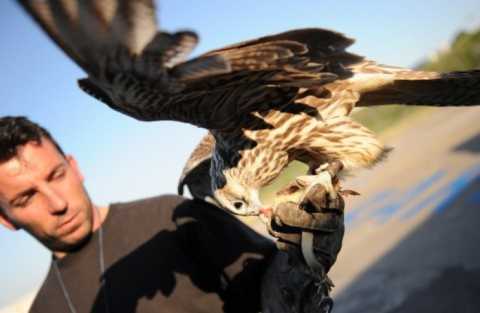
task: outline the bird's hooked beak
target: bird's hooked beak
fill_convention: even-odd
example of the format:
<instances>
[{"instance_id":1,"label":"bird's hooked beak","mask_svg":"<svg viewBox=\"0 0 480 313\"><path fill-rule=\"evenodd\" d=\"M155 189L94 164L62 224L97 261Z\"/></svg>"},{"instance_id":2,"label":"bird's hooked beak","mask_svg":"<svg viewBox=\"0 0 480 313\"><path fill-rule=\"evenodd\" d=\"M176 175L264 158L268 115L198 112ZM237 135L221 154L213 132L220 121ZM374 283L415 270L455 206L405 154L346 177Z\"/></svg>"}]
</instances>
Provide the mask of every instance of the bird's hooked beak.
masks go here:
<instances>
[{"instance_id":1,"label":"bird's hooked beak","mask_svg":"<svg viewBox=\"0 0 480 313\"><path fill-rule=\"evenodd\" d=\"M265 215L263 216L270 217L273 213L273 208L271 207L263 207L259 209L260 214Z\"/></svg>"},{"instance_id":2,"label":"bird's hooked beak","mask_svg":"<svg viewBox=\"0 0 480 313\"><path fill-rule=\"evenodd\" d=\"M272 208L274 207L263 207L258 211L260 212L258 216L261 221L265 224L267 225L270 224L273 214L274 209Z\"/></svg>"}]
</instances>

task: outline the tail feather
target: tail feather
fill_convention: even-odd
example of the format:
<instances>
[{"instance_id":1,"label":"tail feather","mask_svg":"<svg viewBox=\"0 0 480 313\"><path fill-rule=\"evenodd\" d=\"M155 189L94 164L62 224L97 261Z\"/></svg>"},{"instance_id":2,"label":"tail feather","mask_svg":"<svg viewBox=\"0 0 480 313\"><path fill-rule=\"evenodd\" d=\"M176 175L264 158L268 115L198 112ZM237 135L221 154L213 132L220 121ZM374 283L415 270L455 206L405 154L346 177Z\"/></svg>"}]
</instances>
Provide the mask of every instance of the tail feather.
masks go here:
<instances>
[{"instance_id":1,"label":"tail feather","mask_svg":"<svg viewBox=\"0 0 480 313\"><path fill-rule=\"evenodd\" d=\"M470 71L443 73L407 71L399 72L391 82L384 84L378 88L362 92L357 106L364 106L394 104L433 106L467 106L480 105L480 70L474 70Z\"/></svg>"}]
</instances>

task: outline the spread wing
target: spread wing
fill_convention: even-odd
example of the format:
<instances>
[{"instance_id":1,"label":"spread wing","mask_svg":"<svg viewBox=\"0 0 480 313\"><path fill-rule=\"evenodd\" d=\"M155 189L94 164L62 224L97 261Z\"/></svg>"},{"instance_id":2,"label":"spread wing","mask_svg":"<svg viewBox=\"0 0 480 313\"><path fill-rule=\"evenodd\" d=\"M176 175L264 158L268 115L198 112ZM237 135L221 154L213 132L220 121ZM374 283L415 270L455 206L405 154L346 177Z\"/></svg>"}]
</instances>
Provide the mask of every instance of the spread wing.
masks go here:
<instances>
[{"instance_id":1,"label":"spread wing","mask_svg":"<svg viewBox=\"0 0 480 313\"><path fill-rule=\"evenodd\" d=\"M80 87L114 109L139 119L151 120L156 118L149 116L148 108L142 113L142 103L134 103L138 100L138 93L142 92L142 96L156 97L160 100L165 100L164 94L181 88L181 84L168 81L168 72L178 64L182 64L183 69L197 70L201 68L207 73L212 74L225 73L230 71L227 63L221 57L204 57L184 63L187 56L197 44L198 38L193 31L182 31L170 34L158 30L155 14L155 7L152 0L140 0L136 1L120 0L89 1L77 0L64 1L52 0L17 0L20 4L33 18L56 44L78 65L88 74L88 78L79 80ZM161 117L169 118L168 106L159 109Z\"/></svg>"},{"instance_id":2,"label":"spread wing","mask_svg":"<svg viewBox=\"0 0 480 313\"><path fill-rule=\"evenodd\" d=\"M238 127L239 117L251 112L281 106L294 100L300 88L333 81L339 76L330 65L335 57L347 62L355 62L362 58L345 52L345 47L351 44L352 40L336 32L320 29L302 29L260 38L217 50L186 61L187 56L199 40L194 32L182 31L171 34L158 30L153 1L149 0L130 1L126 0L83 1L79 0L62 1L52 0L17 0L39 24L58 46L88 74L88 78L79 80L80 88L118 111L140 120L172 120L189 123L212 130Z\"/></svg>"},{"instance_id":3,"label":"spread wing","mask_svg":"<svg viewBox=\"0 0 480 313\"><path fill-rule=\"evenodd\" d=\"M183 196L185 184L187 186L191 194L194 198L205 199L208 197L213 198L210 174L210 166L211 158L215 145L215 140L212 134L208 133L200 142L189 157L183 170L178 185L178 193Z\"/></svg>"},{"instance_id":4,"label":"spread wing","mask_svg":"<svg viewBox=\"0 0 480 313\"><path fill-rule=\"evenodd\" d=\"M79 80L80 88L116 110L140 120L173 120L188 123L212 130L225 130L238 129L250 112L282 108L298 98L300 91L308 90L320 95L320 105L342 102L344 89L352 92L353 97L360 99L358 105L387 104L389 100L409 104L437 104L440 100L445 105L465 105L479 102L479 73L421 74L415 76L415 72L379 66L345 50L354 41L337 32L314 28L293 30L240 43L213 51L186 61L188 55L198 42L198 36L192 31L180 31L172 34L158 30L153 0L113 0L93 1L71 0L17 0L61 49L88 74L88 78Z\"/></svg>"}]
</instances>

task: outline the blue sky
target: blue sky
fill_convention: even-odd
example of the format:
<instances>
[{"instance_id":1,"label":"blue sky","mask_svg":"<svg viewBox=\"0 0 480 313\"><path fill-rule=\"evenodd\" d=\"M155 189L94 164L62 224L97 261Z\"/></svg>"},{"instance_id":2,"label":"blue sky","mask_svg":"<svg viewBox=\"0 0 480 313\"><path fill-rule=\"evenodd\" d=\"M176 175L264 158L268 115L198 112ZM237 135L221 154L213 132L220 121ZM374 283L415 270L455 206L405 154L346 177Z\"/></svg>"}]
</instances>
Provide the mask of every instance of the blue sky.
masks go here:
<instances>
[{"instance_id":1,"label":"blue sky","mask_svg":"<svg viewBox=\"0 0 480 313\"><path fill-rule=\"evenodd\" d=\"M1 96L0 115L26 115L49 129L65 149L76 157L87 179L86 184L92 198L100 204L121 201L163 193L174 193L179 174L188 155L205 131L185 124L169 122L141 123L115 112L83 93L76 86L75 80L84 76L81 70L47 39L32 22L12 1L0 1L0 37L2 41L0 52L0 92ZM162 28L170 31L188 28L198 32L202 41L194 54L246 39L299 27L321 27L334 29L356 38L357 42L350 50L381 63L406 67L414 65L448 43L459 30L480 24L480 2L476 0L401 1L352 1L198 1L193 5L186 1L161 1L159 18ZM39 286L48 267L49 255L40 245L21 232L13 233L0 228L0 289L0 307Z\"/></svg>"}]
</instances>

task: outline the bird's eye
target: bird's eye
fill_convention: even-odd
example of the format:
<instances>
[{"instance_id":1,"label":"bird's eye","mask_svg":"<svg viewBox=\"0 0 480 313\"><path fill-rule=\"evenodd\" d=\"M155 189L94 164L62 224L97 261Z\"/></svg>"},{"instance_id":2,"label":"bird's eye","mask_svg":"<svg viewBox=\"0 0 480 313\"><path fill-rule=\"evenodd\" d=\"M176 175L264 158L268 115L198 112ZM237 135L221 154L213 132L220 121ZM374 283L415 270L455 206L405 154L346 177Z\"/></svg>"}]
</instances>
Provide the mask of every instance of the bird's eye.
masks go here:
<instances>
[{"instance_id":1,"label":"bird's eye","mask_svg":"<svg viewBox=\"0 0 480 313\"><path fill-rule=\"evenodd\" d=\"M244 202L240 201L236 201L232 203L234 204L232 205L236 208L235 209L239 210L244 206Z\"/></svg>"}]
</instances>

